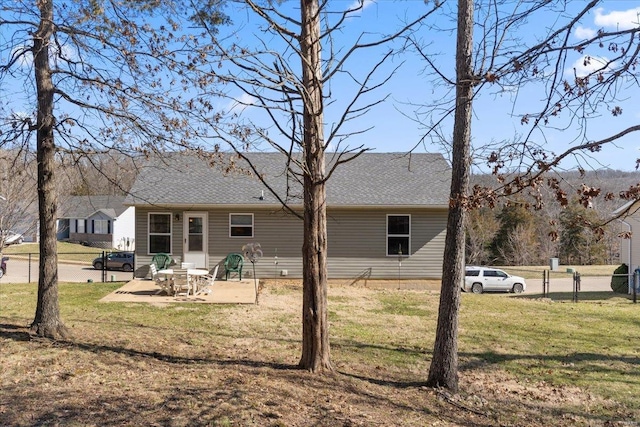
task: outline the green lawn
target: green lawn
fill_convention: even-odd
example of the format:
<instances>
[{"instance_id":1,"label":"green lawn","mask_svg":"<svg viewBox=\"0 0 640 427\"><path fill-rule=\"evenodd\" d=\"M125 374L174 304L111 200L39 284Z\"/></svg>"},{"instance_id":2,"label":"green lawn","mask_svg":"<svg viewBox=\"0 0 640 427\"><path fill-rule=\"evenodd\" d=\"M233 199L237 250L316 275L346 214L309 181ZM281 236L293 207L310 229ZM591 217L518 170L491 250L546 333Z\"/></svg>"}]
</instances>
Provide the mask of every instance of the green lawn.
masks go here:
<instances>
[{"instance_id":1,"label":"green lawn","mask_svg":"<svg viewBox=\"0 0 640 427\"><path fill-rule=\"evenodd\" d=\"M57 242L59 261L65 261L86 262L90 264L96 256L102 253L103 249L64 242ZM39 254L39 243L24 243L19 245L12 245L5 248L3 252L4 255L24 256L25 257L31 256L33 259L37 259Z\"/></svg>"}]
</instances>

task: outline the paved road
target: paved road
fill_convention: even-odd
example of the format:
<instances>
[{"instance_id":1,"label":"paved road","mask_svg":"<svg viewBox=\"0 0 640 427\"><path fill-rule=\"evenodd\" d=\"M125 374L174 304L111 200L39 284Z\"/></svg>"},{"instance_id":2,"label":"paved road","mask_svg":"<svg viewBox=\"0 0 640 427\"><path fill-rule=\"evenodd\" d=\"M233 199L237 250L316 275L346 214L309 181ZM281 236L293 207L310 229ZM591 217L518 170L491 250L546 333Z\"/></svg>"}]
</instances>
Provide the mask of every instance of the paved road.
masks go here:
<instances>
[{"instance_id":1,"label":"paved road","mask_svg":"<svg viewBox=\"0 0 640 427\"><path fill-rule=\"evenodd\" d=\"M611 291L611 276L598 276L594 277L582 276L580 283L580 292L594 292ZM573 292L573 279L569 277L565 278L555 278L551 277L549 285L549 293L560 292ZM528 279L526 293L542 293L542 279Z\"/></svg>"},{"instance_id":2,"label":"paved road","mask_svg":"<svg viewBox=\"0 0 640 427\"><path fill-rule=\"evenodd\" d=\"M29 266L29 261L11 258L7 263L7 272L0 280L0 284L38 282L38 262L33 260ZM58 267L59 280L63 282L87 282L90 280L94 282L102 282L102 271L93 269L91 266L72 264L64 264L60 263ZM131 280L133 276L133 272L111 271L107 271L107 281L112 281L112 276L114 276L114 281L126 281Z\"/></svg>"}]
</instances>

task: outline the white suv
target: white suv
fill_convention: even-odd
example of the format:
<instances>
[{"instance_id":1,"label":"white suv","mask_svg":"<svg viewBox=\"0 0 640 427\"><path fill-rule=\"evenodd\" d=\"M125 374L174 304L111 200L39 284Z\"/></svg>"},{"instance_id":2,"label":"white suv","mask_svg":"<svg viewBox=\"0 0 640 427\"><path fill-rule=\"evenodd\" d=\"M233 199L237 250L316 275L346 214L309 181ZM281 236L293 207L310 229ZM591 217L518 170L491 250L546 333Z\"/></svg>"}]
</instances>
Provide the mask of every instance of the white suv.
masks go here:
<instances>
[{"instance_id":1,"label":"white suv","mask_svg":"<svg viewBox=\"0 0 640 427\"><path fill-rule=\"evenodd\" d=\"M478 294L488 291L498 291L520 293L526 290L526 284L524 278L517 276L512 276L501 270L488 267L466 267L465 272L465 281L462 290L466 292L470 292Z\"/></svg>"}]
</instances>

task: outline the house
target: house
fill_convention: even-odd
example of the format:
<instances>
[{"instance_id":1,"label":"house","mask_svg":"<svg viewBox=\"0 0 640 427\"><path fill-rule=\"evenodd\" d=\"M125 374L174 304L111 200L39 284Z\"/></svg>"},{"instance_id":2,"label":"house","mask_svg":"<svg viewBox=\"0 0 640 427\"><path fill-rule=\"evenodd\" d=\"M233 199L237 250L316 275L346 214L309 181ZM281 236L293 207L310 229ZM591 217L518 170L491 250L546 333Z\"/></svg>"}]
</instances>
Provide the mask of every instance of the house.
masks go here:
<instances>
[{"instance_id":1,"label":"house","mask_svg":"<svg viewBox=\"0 0 640 427\"><path fill-rule=\"evenodd\" d=\"M629 292L633 291L633 275L636 269L640 268L640 200L631 200L613 212L613 217L620 217L619 221L623 224L623 233L626 232L630 233L630 237L621 237L620 246L620 261L628 266L629 276Z\"/></svg>"},{"instance_id":2,"label":"house","mask_svg":"<svg viewBox=\"0 0 640 427\"><path fill-rule=\"evenodd\" d=\"M155 253L169 253L176 262L194 262L197 267L210 269L222 262L227 254L241 251L246 243L260 243L263 256L254 266L258 277L302 277L303 220L281 208L281 203L252 172L245 161L236 160L236 171L220 166L211 167L208 162L192 155L175 153L151 160L142 167L125 203L136 208L136 268L142 276ZM328 278L441 278L451 172L448 162L439 154L366 153L337 167L327 183ZM298 178L285 171L285 157L278 153L251 153L246 155L270 188L295 211L302 212L302 189ZM327 171L338 156L327 152ZM248 261L244 272L251 273L251 265Z\"/></svg>"},{"instance_id":3,"label":"house","mask_svg":"<svg viewBox=\"0 0 640 427\"><path fill-rule=\"evenodd\" d=\"M58 240L81 243L94 247L99 247L107 249L131 250L135 249L135 208L123 204L125 196L103 196L71 196L63 201L60 212L57 235Z\"/></svg>"}]
</instances>

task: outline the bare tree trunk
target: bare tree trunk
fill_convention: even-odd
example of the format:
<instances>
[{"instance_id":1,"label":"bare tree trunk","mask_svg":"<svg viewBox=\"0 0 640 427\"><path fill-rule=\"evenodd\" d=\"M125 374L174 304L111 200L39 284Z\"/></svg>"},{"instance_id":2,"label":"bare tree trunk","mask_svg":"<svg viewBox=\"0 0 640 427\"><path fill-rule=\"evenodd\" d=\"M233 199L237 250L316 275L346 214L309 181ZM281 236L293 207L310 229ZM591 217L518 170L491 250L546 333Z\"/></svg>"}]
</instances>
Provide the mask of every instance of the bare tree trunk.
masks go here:
<instances>
[{"instance_id":1,"label":"bare tree trunk","mask_svg":"<svg viewBox=\"0 0 640 427\"><path fill-rule=\"evenodd\" d=\"M473 0L458 0L458 16L456 62L456 105L453 134L452 177L449 208L443 265L443 276L435 343L427 384L433 387L443 387L455 392L458 390L458 323L461 285L464 279L465 217L465 209L464 202L470 179L469 164L470 150L471 113L474 80L471 60L472 48L473 14Z\"/></svg>"},{"instance_id":2,"label":"bare tree trunk","mask_svg":"<svg viewBox=\"0 0 640 427\"><path fill-rule=\"evenodd\" d=\"M49 63L49 45L53 32L53 0L41 0L38 4L41 15L39 28L34 37L33 53L38 100L37 125L38 198L39 202L40 242L38 297L35 318L31 326L32 331L39 335L55 339L67 337L69 333L60 318L58 295L56 223L57 200L54 176L55 158L53 100L54 91Z\"/></svg>"},{"instance_id":3,"label":"bare tree trunk","mask_svg":"<svg viewBox=\"0 0 640 427\"><path fill-rule=\"evenodd\" d=\"M327 311L327 244L325 170L321 57L319 4L317 0L301 0L302 20L301 48L304 94L304 138L303 142L305 167L304 176L304 238L302 251L303 265L303 310L302 314L303 330L302 355L299 363L300 367L314 372L331 371L329 337Z\"/></svg>"}]
</instances>

